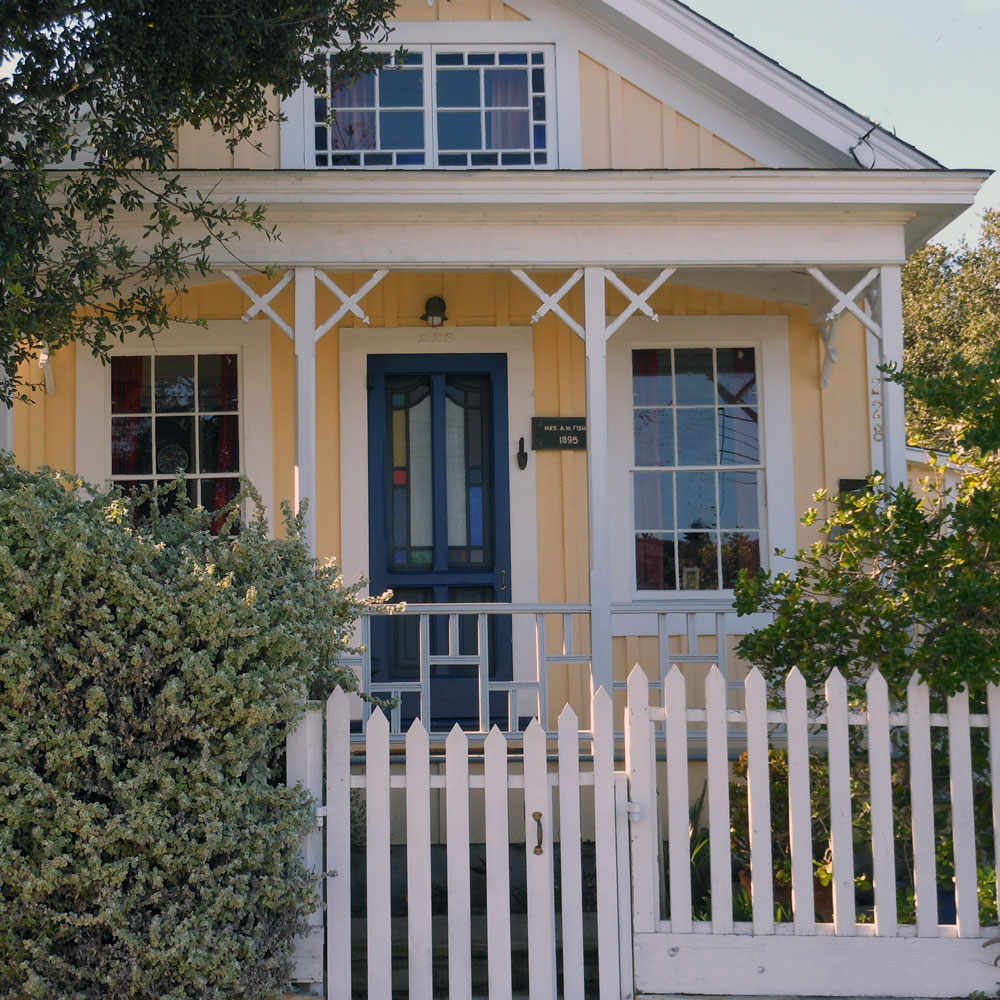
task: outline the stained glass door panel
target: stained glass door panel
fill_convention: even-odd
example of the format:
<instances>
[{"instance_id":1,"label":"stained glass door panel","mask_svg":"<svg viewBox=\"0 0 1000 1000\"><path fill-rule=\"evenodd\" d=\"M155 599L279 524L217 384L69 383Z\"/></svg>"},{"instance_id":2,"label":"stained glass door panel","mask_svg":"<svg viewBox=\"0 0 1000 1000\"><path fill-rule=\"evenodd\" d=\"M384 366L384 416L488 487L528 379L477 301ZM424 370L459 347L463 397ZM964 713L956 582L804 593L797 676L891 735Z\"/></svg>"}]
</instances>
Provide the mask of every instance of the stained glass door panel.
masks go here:
<instances>
[{"instance_id":1,"label":"stained glass door panel","mask_svg":"<svg viewBox=\"0 0 1000 1000\"><path fill-rule=\"evenodd\" d=\"M489 603L510 601L506 362L504 355L369 356L369 494L372 592L392 589L397 598L412 603ZM401 706L404 727L419 714L432 729L447 729L456 722L471 730L480 726L477 668L461 664L438 664L430 670L431 707L421 706L417 694L404 695ZM402 616L376 623L372 641L372 679L376 684L419 680L419 619ZM475 616L460 619L458 649L449 650L447 617L430 619L430 646L432 655L477 655L478 636ZM494 620L489 633L490 676L498 679L511 677L510 621ZM491 698L491 721L506 723L503 695Z\"/></svg>"}]
</instances>

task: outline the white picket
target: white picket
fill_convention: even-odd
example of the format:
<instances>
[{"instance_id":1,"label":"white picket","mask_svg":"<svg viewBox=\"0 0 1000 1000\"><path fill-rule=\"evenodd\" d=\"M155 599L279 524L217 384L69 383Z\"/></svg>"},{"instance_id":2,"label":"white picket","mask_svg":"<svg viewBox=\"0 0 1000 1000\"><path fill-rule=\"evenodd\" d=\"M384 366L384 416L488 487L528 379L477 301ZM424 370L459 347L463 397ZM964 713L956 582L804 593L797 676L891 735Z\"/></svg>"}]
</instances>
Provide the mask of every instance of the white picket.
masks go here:
<instances>
[{"instance_id":1,"label":"white picket","mask_svg":"<svg viewBox=\"0 0 1000 1000\"><path fill-rule=\"evenodd\" d=\"M594 776L594 805L596 884L598 916L598 942L599 992L601 1000L612 1000L619 997L619 933L625 933L632 922L625 923L619 932L619 903L615 861L617 832L615 818L613 704L608 692L601 686L593 696L591 705L592 749ZM628 901L627 893L620 899L623 909Z\"/></svg>"},{"instance_id":2,"label":"white picket","mask_svg":"<svg viewBox=\"0 0 1000 1000\"><path fill-rule=\"evenodd\" d=\"M766 683L760 672L755 666L748 675L745 684L745 702L748 764L747 771L753 932L757 935L773 933L774 923L769 774Z\"/></svg>"},{"instance_id":3,"label":"white picket","mask_svg":"<svg viewBox=\"0 0 1000 1000\"><path fill-rule=\"evenodd\" d=\"M913 675L907 689L907 706L909 739L911 803L917 933L919 937L939 937L936 878L929 698L928 688Z\"/></svg>"},{"instance_id":4,"label":"white picket","mask_svg":"<svg viewBox=\"0 0 1000 1000\"><path fill-rule=\"evenodd\" d=\"M969 698L968 691L964 690L948 698L947 706L948 718L952 827L955 879L956 915L957 932L960 937L977 937L979 928L971 748L969 717Z\"/></svg>"},{"instance_id":5,"label":"white picket","mask_svg":"<svg viewBox=\"0 0 1000 1000\"><path fill-rule=\"evenodd\" d=\"M892 937L897 934L896 879L895 872L888 687L882 675L876 670L866 684L868 717L868 744L870 779L870 796L875 907L874 922L877 936Z\"/></svg>"},{"instance_id":6,"label":"white picket","mask_svg":"<svg viewBox=\"0 0 1000 1000\"><path fill-rule=\"evenodd\" d=\"M410 996L429 997L432 993L433 942L432 937L429 736L420 719L415 719L406 734L405 760L407 891L408 963Z\"/></svg>"},{"instance_id":7,"label":"white picket","mask_svg":"<svg viewBox=\"0 0 1000 1000\"><path fill-rule=\"evenodd\" d=\"M605 993L602 976L600 997L613 996L615 1000L628 997L634 993L634 975L632 945L633 941L631 920L630 889L631 879L628 832L628 801L627 776L622 772L614 772L615 827L617 854L617 884L618 908L617 922L609 911L605 919L609 926L607 933L612 940L617 934L619 982L619 994ZM599 899L598 908L598 921L600 926L603 911Z\"/></svg>"},{"instance_id":8,"label":"white picket","mask_svg":"<svg viewBox=\"0 0 1000 1000\"><path fill-rule=\"evenodd\" d=\"M328 997L332 1000L351 1000L351 892L350 819L351 809L350 786L350 725L348 696L339 686L331 695L327 703L326 761L327 805L326 832L326 929Z\"/></svg>"},{"instance_id":9,"label":"white picket","mask_svg":"<svg viewBox=\"0 0 1000 1000\"><path fill-rule=\"evenodd\" d=\"M471 974L471 921L468 739L456 723L446 739L446 808L449 994L450 1000L471 1000L472 987Z\"/></svg>"},{"instance_id":10,"label":"white picket","mask_svg":"<svg viewBox=\"0 0 1000 1000\"><path fill-rule=\"evenodd\" d=\"M729 773L726 704L726 678L714 664L706 677L706 724L711 890L712 934L730 934L733 928L732 901L732 866L730 848L730 824Z\"/></svg>"},{"instance_id":11,"label":"white picket","mask_svg":"<svg viewBox=\"0 0 1000 1000\"><path fill-rule=\"evenodd\" d=\"M558 717L558 768L562 926L562 962L564 995L583 997L584 985L583 918L580 799L579 733L577 716L570 706L566 705Z\"/></svg>"},{"instance_id":12,"label":"white picket","mask_svg":"<svg viewBox=\"0 0 1000 1000\"><path fill-rule=\"evenodd\" d=\"M524 760L524 819L525 823L529 993L533 1000L556 1000L555 932L553 866L552 860L553 828L552 804L548 781L546 754L546 732L536 719L532 719L525 731L523 746Z\"/></svg>"},{"instance_id":13,"label":"white picket","mask_svg":"<svg viewBox=\"0 0 1000 1000\"><path fill-rule=\"evenodd\" d=\"M630 833L634 869L633 888L633 922L636 933L655 931L659 916L658 822L656 807L656 778L650 750L653 734L649 717L647 676L637 664L629 674L626 716L626 767L629 775L631 816Z\"/></svg>"},{"instance_id":14,"label":"white picket","mask_svg":"<svg viewBox=\"0 0 1000 1000\"><path fill-rule=\"evenodd\" d=\"M853 847L847 693L846 680L835 667L828 676L825 687L825 695L827 706L827 733L829 760L830 834L833 861L833 901L834 933L839 936L852 936L856 934L855 879Z\"/></svg>"},{"instance_id":15,"label":"white picket","mask_svg":"<svg viewBox=\"0 0 1000 1000\"><path fill-rule=\"evenodd\" d=\"M686 697L685 678L679 667L675 664L670 669L665 679L663 692L666 721L666 758L668 807L668 846L671 931L675 933L690 933L692 929L690 860L690 833Z\"/></svg>"},{"instance_id":16,"label":"white picket","mask_svg":"<svg viewBox=\"0 0 1000 1000\"><path fill-rule=\"evenodd\" d=\"M793 667L786 679L785 689L788 775L789 831L791 860L793 920L795 935L815 935L815 902L811 813L807 699L805 679L797 667Z\"/></svg>"},{"instance_id":17,"label":"white picket","mask_svg":"<svg viewBox=\"0 0 1000 1000\"><path fill-rule=\"evenodd\" d=\"M485 740L484 750L486 855L487 877L487 928L489 1000L510 1000L512 988L510 912L508 786L507 740L495 725Z\"/></svg>"},{"instance_id":18,"label":"white picket","mask_svg":"<svg viewBox=\"0 0 1000 1000\"><path fill-rule=\"evenodd\" d=\"M994 837L994 858L1000 859L1000 685L990 684L987 689L987 702L989 717L989 747L992 800L992 813ZM995 892L997 903L1000 908L1000 862L996 866L997 874Z\"/></svg>"},{"instance_id":19,"label":"white picket","mask_svg":"<svg viewBox=\"0 0 1000 1000\"><path fill-rule=\"evenodd\" d=\"M391 1000L391 951L390 824L389 724L381 710L376 708L366 724L366 770L367 792L366 814L367 866L367 903L368 1000Z\"/></svg>"}]
</instances>

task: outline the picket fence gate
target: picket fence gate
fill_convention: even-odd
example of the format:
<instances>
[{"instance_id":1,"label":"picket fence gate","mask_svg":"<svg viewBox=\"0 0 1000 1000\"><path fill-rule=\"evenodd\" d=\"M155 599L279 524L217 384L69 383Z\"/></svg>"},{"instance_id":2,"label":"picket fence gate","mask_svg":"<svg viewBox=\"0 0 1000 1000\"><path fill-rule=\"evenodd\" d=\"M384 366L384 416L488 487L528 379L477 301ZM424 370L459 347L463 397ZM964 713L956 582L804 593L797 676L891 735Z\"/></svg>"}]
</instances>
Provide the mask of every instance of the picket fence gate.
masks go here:
<instances>
[{"instance_id":1,"label":"picket fence gate","mask_svg":"<svg viewBox=\"0 0 1000 1000\"><path fill-rule=\"evenodd\" d=\"M472 950L486 946L489 1000L508 1000L518 994L512 983L508 824L522 824L527 888L527 994L534 1000L596 996L603 1000L660 994L697 994L951 997L996 989L994 929L979 927L971 731L988 730L990 775L1000 775L1000 688L989 688L987 714L971 715L965 692L948 699L946 713L932 713L926 685L910 683L905 712L892 711L885 682L877 673L868 681L865 711L850 710L844 678L834 670L827 684L825 711L808 714L805 681L796 669L787 676L784 709L769 709L764 678L754 669L746 678L743 710L727 708L725 677L714 667L706 676L703 708L688 707L684 673L674 665L656 687L662 704L650 705L650 684L637 666L628 677L623 764L616 770L612 701L602 689L591 700L591 730L580 731L572 708L564 708L554 735L533 721L516 745L495 729L485 738L470 770L469 737L456 727L447 738L443 773L432 773L429 736L418 720L406 735L405 761L391 760L389 722L376 710L365 725L363 766L352 760L348 697L337 690L323 712L312 712L289 742L289 773L315 792L324 829L306 839L305 858L322 877L325 903L296 954L297 979L338 1000L352 996L351 790L364 790L367 903L363 916L367 971L363 995L373 1000L473 997ZM856 897L851 784L851 728L862 730L870 784L858 797L871 803L873 904L860 920ZM710 867L709 920L692 900L689 735L703 731L707 749L705 793ZM769 748L787 749L791 921L777 923L773 880ZM730 765L734 744L747 753L751 920L734 920ZM908 761L916 917L911 925L899 920L891 771L903 745ZM392 938L390 808L391 790L405 797L406 981L393 983L393 952L405 949ZM485 941L473 941L470 894L470 790L484 790L486 885ZM431 816L434 791L443 796L447 870L447 940L432 939ZM811 807L822 796L829 804L833 918L816 920ZM950 801L955 924L939 924L934 808L944 794ZM581 876L581 808L592 807L597 920L596 945L585 945ZM932 729L947 729L949 788L933 787ZM810 788L810 754L826 759L829 789ZM991 801L993 846L1000 857L1000 797L994 783ZM554 815L558 814L560 923L555 920ZM447 985L435 980L434 965L447 952Z\"/></svg>"}]
</instances>

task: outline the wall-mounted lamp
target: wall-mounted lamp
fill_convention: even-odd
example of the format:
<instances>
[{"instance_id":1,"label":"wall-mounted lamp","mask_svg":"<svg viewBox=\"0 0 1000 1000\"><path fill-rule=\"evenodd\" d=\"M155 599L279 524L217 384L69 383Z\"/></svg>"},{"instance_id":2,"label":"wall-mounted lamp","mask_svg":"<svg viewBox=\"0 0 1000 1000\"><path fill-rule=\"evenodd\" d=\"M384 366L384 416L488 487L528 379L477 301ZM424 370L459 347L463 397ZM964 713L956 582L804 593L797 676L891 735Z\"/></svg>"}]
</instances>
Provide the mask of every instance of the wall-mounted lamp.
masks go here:
<instances>
[{"instance_id":1,"label":"wall-mounted lamp","mask_svg":"<svg viewBox=\"0 0 1000 1000\"><path fill-rule=\"evenodd\" d=\"M425 312L420 318L431 327L439 327L447 320L445 300L439 296L433 296L425 302Z\"/></svg>"}]
</instances>

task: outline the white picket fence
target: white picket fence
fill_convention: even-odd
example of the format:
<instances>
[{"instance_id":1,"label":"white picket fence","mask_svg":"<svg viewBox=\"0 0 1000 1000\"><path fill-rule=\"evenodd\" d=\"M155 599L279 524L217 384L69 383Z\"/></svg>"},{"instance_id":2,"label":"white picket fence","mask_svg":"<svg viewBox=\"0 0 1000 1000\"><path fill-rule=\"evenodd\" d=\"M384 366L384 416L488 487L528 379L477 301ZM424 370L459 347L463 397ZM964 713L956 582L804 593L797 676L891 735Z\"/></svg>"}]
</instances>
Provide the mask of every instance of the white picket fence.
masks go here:
<instances>
[{"instance_id":1,"label":"white picket fence","mask_svg":"<svg viewBox=\"0 0 1000 1000\"><path fill-rule=\"evenodd\" d=\"M599 690L591 705L592 730L581 731L569 706L560 714L558 733L546 734L536 719L516 741L496 730L473 741L456 727L439 756L418 720L406 735L405 756L390 753L390 725L378 710L366 722L363 756L351 742L348 697L336 691L323 712L312 712L289 745L290 777L300 776L324 805L325 829L306 840L306 859L322 877L325 906L298 951L296 979L341 1000L360 995L373 999L486 996L498 1000L519 995L515 974L525 956L512 948L511 844L523 842L526 877L527 993L533 998L598 996L603 1000L653 994L953 996L996 989L995 948L982 948L998 931L979 927L971 731L989 731L991 774L1000 772L1000 690L990 688L987 715L970 715L967 695L948 698L947 713L931 713L927 687L911 683L905 712L893 710L881 675L869 680L865 711L849 706L844 678L834 672L827 685L825 710L817 716L807 713L805 683L796 669L787 678L785 709L769 709L763 677L753 670L746 681L744 709L727 708L725 677L714 667L706 677L704 707L689 708L684 673L674 666L662 682L662 705L650 705L651 687L638 667L629 676L623 763L616 764L611 699ZM710 920L692 899L689 731L705 732L710 869ZM787 749L792 920L776 921L768 751ZM897 915L897 880L891 772L904 744L908 758L916 905L915 924L904 924ZM731 761L734 745L747 751L751 920L733 919ZM935 796L949 796L954 860L955 924L939 924L934 821ZM821 797L829 802L833 920L816 920L811 809ZM873 904L858 911L852 814L862 800L871 803ZM363 795L366 904L352 921L351 834L352 790ZM474 919L470 884L471 801L485 836L486 921ZM585 932L581 844L584 828L595 842L596 936ZM447 859L446 917L436 917L431 878L432 841L443 844ZM861 729L871 785L851 802L851 729ZM950 782L947 790L932 786L932 729L947 728ZM405 842L405 919L392 913L392 845ZM828 762L829 788L810 788L810 754ZM474 957L485 950L489 981L480 989L473 984ZM993 790L991 832L1000 851L1000 796ZM361 986L351 967L360 961L366 970Z\"/></svg>"}]
</instances>

